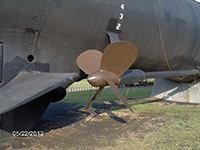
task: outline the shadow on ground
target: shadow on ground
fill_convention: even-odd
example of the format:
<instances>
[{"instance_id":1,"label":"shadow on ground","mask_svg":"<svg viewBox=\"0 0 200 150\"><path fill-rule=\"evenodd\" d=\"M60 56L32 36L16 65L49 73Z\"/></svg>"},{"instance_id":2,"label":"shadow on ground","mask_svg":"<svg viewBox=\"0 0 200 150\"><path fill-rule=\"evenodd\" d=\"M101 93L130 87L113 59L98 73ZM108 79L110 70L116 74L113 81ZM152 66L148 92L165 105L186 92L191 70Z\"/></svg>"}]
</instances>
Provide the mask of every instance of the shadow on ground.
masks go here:
<instances>
[{"instance_id":1,"label":"shadow on ground","mask_svg":"<svg viewBox=\"0 0 200 150\"><path fill-rule=\"evenodd\" d=\"M67 103L63 102L51 103L41 118L38 123L33 129L35 131L44 131L45 133L55 129L62 128L69 125L79 121L86 118L91 115L91 109L94 116L90 119L93 119L97 117L101 114L103 113L107 113L109 116L111 118L121 123L128 123L122 118L117 116L113 113L110 111L112 111L112 107L116 107L118 109L122 109L126 108L125 106L120 104L113 101L111 102L108 103L110 104L102 104L94 103L90 109L88 110L90 111L83 111L84 105L81 105L77 103Z\"/></svg>"},{"instance_id":2,"label":"shadow on ground","mask_svg":"<svg viewBox=\"0 0 200 150\"><path fill-rule=\"evenodd\" d=\"M40 137L39 136L33 137L11 137L7 139L0 140L0 150L13 149L21 149L19 150L32 149L36 150L43 149L57 149L61 150L68 149L82 149L86 150L95 149L100 149L107 146L114 146L118 143L124 143L134 137L139 138L143 138L146 133L154 130L158 127L158 123L166 121L159 115L151 113L140 113L140 120L136 120L135 116L128 110L124 112L117 111L117 113L112 111L112 107L115 107L115 109L121 109L126 108L117 101L113 101L106 104L98 104L94 103L90 109L86 112L80 110L85 106L78 104L73 104L61 102L55 103L51 103L50 105L38 123L33 130L38 131L45 131L44 135ZM143 102L141 101L134 100L130 101L133 105L138 104Z\"/></svg>"},{"instance_id":3,"label":"shadow on ground","mask_svg":"<svg viewBox=\"0 0 200 150\"><path fill-rule=\"evenodd\" d=\"M91 109L92 111L93 117L90 119L93 119L99 116L100 114L105 113L112 119L121 123L127 123L123 118L118 116L113 113L112 112L113 108L115 109L113 110L118 110L126 108L123 104L118 101L109 101L111 102L101 104L95 103L92 106L89 110L90 111L82 111L85 105L81 105L77 103L69 103L63 102L51 103L41 118L38 123L34 128L33 130L36 131L40 131L49 132L49 131L64 127L79 121L86 118L91 115ZM134 105L145 104L158 102L162 102L164 100L141 100L135 99L137 100L131 100L133 106Z\"/></svg>"},{"instance_id":4,"label":"shadow on ground","mask_svg":"<svg viewBox=\"0 0 200 150\"><path fill-rule=\"evenodd\" d=\"M51 103L41 118L38 123L33 129L33 130L37 131L41 131L48 132L51 130L56 130L54 129L62 128L69 125L84 119L90 115L90 113L89 112L85 112L80 110L83 106L82 106L78 104L72 104L63 102L59 102L57 103Z\"/></svg>"}]
</instances>

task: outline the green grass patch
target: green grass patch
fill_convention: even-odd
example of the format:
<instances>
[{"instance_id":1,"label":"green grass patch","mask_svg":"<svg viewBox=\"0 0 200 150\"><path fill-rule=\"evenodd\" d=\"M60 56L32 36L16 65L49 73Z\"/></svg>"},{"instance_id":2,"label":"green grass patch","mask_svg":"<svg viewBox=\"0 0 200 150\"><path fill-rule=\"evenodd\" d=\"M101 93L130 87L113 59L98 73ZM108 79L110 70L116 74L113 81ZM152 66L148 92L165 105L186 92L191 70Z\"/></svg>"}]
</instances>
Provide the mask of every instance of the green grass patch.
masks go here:
<instances>
[{"instance_id":1,"label":"green grass patch","mask_svg":"<svg viewBox=\"0 0 200 150\"><path fill-rule=\"evenodd\" d=\"M74 82L69 88L82 87L90 87L92 86L88 83L87 79L84 79L78 82ZM148 79L147 78L147 82L152 82L155 80L152 78Z\"/></svg>"},{"instance_id":2,"label":"green grass patch","mask_svg":"<svg viewBox=\"0 0 200 150\"><path fill-rule=\"evenodd\" d=\"M80 87L90 87L92 86L88 83L87 79L84 79L78 82L74 82L69 88Z\"/></svg>"},{"instance_id":3,"label":"green grass patch","mask_svg":"<svg viewBox=\"0 0 200 150\"><path fill-rule=\"evenodd\" d=\"M147 104L143 104L141 105L134 105L133 108L135 108L138 112L142 113L156 113L165 118L165 123L164 123L155 130L148 132L142 139L140 138L134 138L131 140L122 145L120 145L120 144L115 147L110 147L105 149L127 150L132 149L143 150L147 150L151 149L156 150L191 150L195 149L196 150L200 149L200 110L199 106L176 105L174 106L164 106Z\"/></svg>"},{"instance_id":4,"label":"green grass patch","mask_svg":"<svg viewBox=\"0 0 200 150\"><path fill-rule=\"evenodd\" d=\"M137 131L140 132L144 132L144 138L135 137L122 144L117 143L117 145L113 147L108 147L104 150L128 150L132 149L139 150L193 150L200 150L200 106L180 105L169 105L145 104L138 104L134 103L130 106L136 110L140 113L151 114L159 116L164 119L164 123L162 123L157 127L147 132L143 131ZM82 92L68 93L63 101L71 103L79 103L85 105L91 98L95 93L95 91L85 91L87 92ZM152 87L137 87L135 88L130 88L126 99L142 98L146 98L151 96ZM114 93L111 89L109 90L103 90L95 102L100 104L106 101L117 100L119 99ZM81 87L90 86L85 79L82 83L74 83L76 84L71 86L75 87ZM119 89L124 97L128 89L127 88ZM112 110L121 111L128 110L126 109L120 109L120 107L113 107ZM160 122L154 121L158 124Z\"/></svg>"},{"instance_id":5,"label":"green grass patch","mask_svg":"<svg viewBox=\"0 0 200 150\"><path fill-rule=\"evenodd\" d=\"M95 93L97 91L94 91L90 90L92 91L87 91L75 92L67 93L66 97L61 101L63 102L74 103L87 104L87 103L92 97ZM126 96L128 89L128 94L126 98L128 99L139 98L143 98L150 97L152 89L152 87L142 87L128 88L130 89L123 87L125 88L119 88L123 96ZM119 99L111 89L104 89L97 98L94 103L98 103L101 104L105 101L117 100Z\"/></svg>"}]
</instances>

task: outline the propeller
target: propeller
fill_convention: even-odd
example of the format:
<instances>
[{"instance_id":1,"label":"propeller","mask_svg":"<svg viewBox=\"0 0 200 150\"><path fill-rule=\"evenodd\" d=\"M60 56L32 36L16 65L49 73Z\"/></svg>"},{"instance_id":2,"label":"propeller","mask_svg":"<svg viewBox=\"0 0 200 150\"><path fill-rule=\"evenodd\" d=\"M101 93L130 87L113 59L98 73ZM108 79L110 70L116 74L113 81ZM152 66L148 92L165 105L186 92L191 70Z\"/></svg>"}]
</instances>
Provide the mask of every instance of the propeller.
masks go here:
<instances>
[{"instance_id":1,"label":"propeller","mask_svg":"<svg viewBox=\"0 0 200 150\"><path fill-rule=\"evenodd\" d=\"M120 92L116 86L118 84L120 76L124 74L135 61L137 57L137 49L132 43L125 41L118 41L110 44L105 48L104 53L101 52L97 50L88 50L84 52L79 55L76 61L79 68L89 75L87 79L90 84L95 87L99 87L95 94L92 98L87 105L84 110L88 109L92 103L104 88L105 86L109 85L114 92L125 105L125 106L129 108L131 112L135 113L134 112Z\"/></svg>"}]
</instances>

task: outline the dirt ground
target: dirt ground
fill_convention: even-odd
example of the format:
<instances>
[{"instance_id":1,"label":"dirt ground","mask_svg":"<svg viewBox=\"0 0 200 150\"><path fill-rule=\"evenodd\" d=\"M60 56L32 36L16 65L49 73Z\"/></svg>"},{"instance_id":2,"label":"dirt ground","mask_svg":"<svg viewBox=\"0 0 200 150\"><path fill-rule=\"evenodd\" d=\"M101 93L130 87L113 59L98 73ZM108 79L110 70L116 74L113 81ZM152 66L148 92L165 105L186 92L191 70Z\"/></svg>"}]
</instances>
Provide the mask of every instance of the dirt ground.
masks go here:
<instances>
[{"instance_id":1,"label":"dirt ground","mask_svg":"<svg viewBox=\"0 0 200 150\"><path fill-rule=\"evenodd\" d=\"M29 149L40 150L51 149L49 150L57 149L61 150L64 149L75 150L73 149L86 150L103 149L107 147L113 147L118 144L122 144L134 138L138 138L142 139L146 133L154 131L158 128L160 124L166 123L165 117L161 115L148 113L140 113L139 115L140 117L138 121L135 116L129 111L112 111L109 109L101 109L91 108L86 112L81 111L79 105L70 105L70 110L66 110L66 105L70 104L59 103L55 103L50 105L48 109L40 120L38 124L34 129L34 131L44 131L43 136L27 137L10 137L1 139L0 148L2 150L10 150L17 149L24 150Z\"/></svg>"}]
</instances>

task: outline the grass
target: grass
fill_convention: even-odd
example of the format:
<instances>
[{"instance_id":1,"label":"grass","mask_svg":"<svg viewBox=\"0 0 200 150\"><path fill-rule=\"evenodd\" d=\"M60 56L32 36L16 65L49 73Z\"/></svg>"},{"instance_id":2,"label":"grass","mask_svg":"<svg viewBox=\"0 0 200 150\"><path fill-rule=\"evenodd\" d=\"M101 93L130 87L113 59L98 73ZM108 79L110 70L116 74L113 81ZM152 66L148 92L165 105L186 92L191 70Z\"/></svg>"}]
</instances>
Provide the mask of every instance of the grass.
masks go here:
<instances>
[{"instance_id":1,"label":"grass","mask_svg":"<svg viewBox=\"0 0 200 150\"><path fill-rule=\"evenodd\" d=\"M88 83L87 79L84 79L78 82L74 82L69 88L76 87L87 87L92 86ZM155 80L152 78L146 80L149 82L153 82Z\"/></svg>"},{"instance_id":2,"label":"grass","mask_svg":"<svg viewBox=\"0 0 200 150\"><path fill-rule=\"evenodd\" d=\"M87 103L95 93L97 91L83 91L81 92L67 93L66 97L62 100L62 102L77 103L83 104L87 104ZM152 89L152 87L138 87L134 88L130 88L127 97L125 98L129 99L138 98L143 98L150 97ZM101 104L105 101L117 100L119 99L111 89L106 89L108 90L103 90L97 98L94 103L98 103ZM124 88L126 87L122 88L119 88L119 89L123 95L124 96L126 96L126 95L128 88Z\"/></svg>"},{"instance_id":3,"label":"grass","mask_svg":"<svg viewBox=\"0 0 200 150\"><path fill-rule=\"evenodd\" d=\"M88 87L92 86L88 83L87 79L84 79L78 82L74 82L69 88L78 87Z\"/></svg>"},{"instance_id":4,"label":"grass","mask_svg":"<svg viewBox=\"0 0 200 150\"><path fill-rule=\"evenodd\" d=\"M115 147L108 147L104 150L131 150L129 149L138 150L200 150L200 106L182 105L173 105L165 106L167 105L147 104L131 104L131 107L136 110L140 113L153 114L163 118L164 123L157 121L153 121L156 122L158 126L157 126L150 131L144 133L144 135L142 138L138 137L134 137L130 139L126 142L122 144L117 143ZM88 91L86 92L68 93L63 101L67 102L76 103L86 104L93 95L94 95L95 91ZM138 87L136 88L130 88L127 98L129 99L150 97L151 93L152 87ZM100 104L106 101L114 100L118 99L112 90L104 90L99 96L95 102ZM119 89L125 97L127 88ZM119 111L123 111L127 109L113 108L112 110ZM83 81L83 86L89 86L86 80ZM78 84L82 86L80 83L75 83ZM78 85L72 85L75 87Z\"/></svg>"},{"instance_id":5,"label":"grass","mask_svg":"<svg viewBox=\"0 0 200 150\"><path fill-rule=\"evenodd\" d=\"M152 89L152 87L144 87L128 88L122 87L124 88L119 88L119 89L125 98L125 95L127 99L139 98L143 98L150 97ZM92 97L95 93L97 91L79 91L81 92L67 93L66 97L62 100L62 102L77 103L83 104L83 105L87 104L87 103ZM98 103L101 104L105 101L117 100L119 99L114 93L111 89L107 89L107 90L104 89L97 98L94 103ZM78 82L73 83L69 88L82 87L90 87L92 86L88 83L87 79L85 79ZM148 79L148 81L152 81L155 79ZM128 89L128 93L127 95L127 91Z\"/></svg>"},{"instance_id":6,"label":"grass","mask_svg":"<svg viewBox=\"0 0 200 150\"><path fill-rule=\"evenodd\" d=\"M159 116L161 116L165 118L165 123L161 124L157 129L147 133L146 134L143 138L134 138L131 140L122 145L119 144L114 147L109 147L105 149L126 150L132 149L143 150L196 150L200 149L200 110L199 106L178 105L172 106L162 106L147 104L143 104L141 105L134 105L134 109L135 109L139 112L159 114Z\"/></svg>"}]
</instances>

